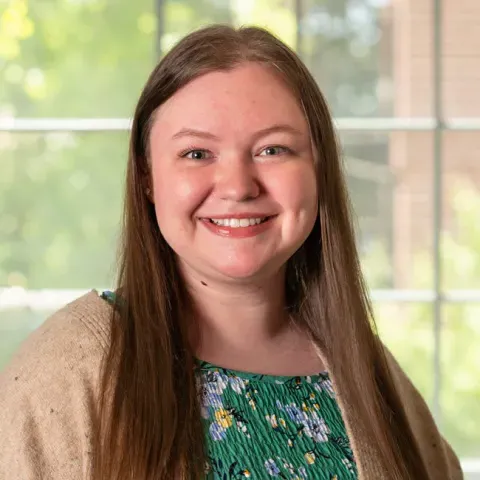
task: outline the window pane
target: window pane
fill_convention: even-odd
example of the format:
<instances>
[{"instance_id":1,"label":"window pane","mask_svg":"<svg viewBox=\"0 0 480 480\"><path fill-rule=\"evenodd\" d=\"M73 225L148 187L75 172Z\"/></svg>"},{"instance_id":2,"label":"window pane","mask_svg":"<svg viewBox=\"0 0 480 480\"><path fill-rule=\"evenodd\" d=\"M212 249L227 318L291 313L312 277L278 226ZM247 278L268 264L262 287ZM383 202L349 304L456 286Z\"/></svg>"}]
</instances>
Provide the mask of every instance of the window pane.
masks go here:
<instances>
[{"instance_id":1,"label":"window pane","mask_svg":"<svg viewBox=\"0 0 480 480\"><path fill-rule=\"evenodd\" d=\"M480 289L480 151L480 140L478 132L446 132L443 137L444 159L444 176L443 180L444 194L443 230L442 241L443 283L446 289Z\"/></svg>"},{"instance_id":2,"label":"window pane","mask_svg":"<svg viewBox=\"0 0 480 480\"><path fill-rule=\"evenodd\" d=\"M162 13L164 20L162 27L162 51L167 51L181 38L195 29L213 23L232 24L236 26L255 25L263 27L271 31L292 47L296 49L297 27L297 19L295 7L296 0L257 0L253 1L225 0L202 0L198 1L184 0L164 0L159 2L162 6ZM303 0L298 3L306 3Z\"/></svg>"},{"instance_id":3,"label":"window pane","mask_svg":"<svg viewBox=\"0 0 480 480\"><path fill-rule=\"evenodd\" d=\"M86 288L110 286L117 234L121 215L121 202L127 151L127 133L108 133L74 134L69 132L41 134L0 133L0 224L0 286L18 285L28 288Z\"/></svg>"},{"instance_id":4,"label":"window pane","mask_svg":"<svg viewBox=\"0 0 480 480\"><path fill-rule=\"evenodd\" d=\"M433 56L434 52L433 35L434 16L433 1L403 0L399 2L391 2L391 26L393 33L392 47L389 53L392 57L392 62L394 97L394 112L396 116L405 117L428 117L433 116L433 87L434 81Z\"/></svg>"},{"instance_id":5,"label":"window pane","mask_svg":"<svg viewBox=\"0 0 480 480\"><path fill-rule=\"evenodd\" d=\"M0 114L24 117L114 117L131 115L138 94L152 66L154 59L154 43L156 24L152 0L117 0L113 1L93 0L83 1L43 0L8 2L2 17L3 24L0 30L0 61L3 75L0 93Z\"/></svg>"},{"instance_id":6,"label":"window pane","mask_svg":"<svg viewBox=\"0 0 480 480\"><path fill-rule=\"evenodd\" d=\"M444 12L443 35L443 80L442 84L443 94L443 106L446 117L480 117L480 92L478 87L480 80L480 51L478 47L480 43L480 2L476 1L451 2L444 0L443 5Z\"/></svg>"},{"instance_id":7,"label":"window pane","mask_svg":"<svg viewBox=\"0 0 480 480\"><path fill-rule=\"evenodd\" d=\"M2 172L0 198L0 231L5 240L0 247L0 285L23 285L32 288L87 288L108 283L121 207L123 174L126 161L128 132L75 134L68 133L24 134L1 133L0 146ZM423 133L364 133L358 134L346 133L342 135L349 185L355 210L359 218L359 243L365 270L372 288L430 288L432 283L431 256L431 230L432 188L430 159L431 135Z\"/></svg>"},{"instance_id":8,"label":"window pane","mask_svg":"<svg viewBox=\"0 0 480 480\"><path fill-rule=\"evenodd\" d=\"M343 132L341 136L351 197L359 225L359 244L364 270L371 288L398 288L417 289L432 288L433 283L431 255L433 222L432 218L433 204L432 155L433 139L431 133L417 132L406 132L380 133L373 132L351 133Z\"/></svg>"},{"instance_id":9,"label":"window pane","mask_svg":"<svg viewBox=\"0 0 480 480\"><path fill-rule=\"evenodd\" d=\"M377 326L381 339L394 356L429 405L431 405L433 397L434 376L433 363L434 342L433 331L433 314L432 305L428 303L414 303L410 304L394 303L379 303L374 304Z\"/></svg>"},{"instance_id":10,"label":"window pane","mask_svg":"<svg viewBox=\"0 0 480 480\"><path fill-rule=\"evenodd\" d=\"M362 116L392 116L396 105L394 97L401 89L394 85L393 71L398 67L395 62L403 61L404 56L392 56L394 20L392 2L388 0L382 2L339 0L332 1L318 0L303 0L301 4L302 15L300 32L303 39L298 50L317 79L321 88L324 92L335 115L343 117Z\"/></svg>"},{"instance_id":11,"label":"window pane","mask_svg":"<svg viewBox=\"0 0 480 480\"><path fill-rule=\"evenodd\" d=\"M92 116L130 116L139 92L155 60L157 27L161 36L160 48L164 53L182 36L194 29L213 22L263 25L298 50L316 77L336 116L432 116L433 11L430 3L405 0L399 9L389 0L379 2L339 0L330 3L323 0L259 0L255 2L241 2L230 0L152 0L104 2L97 0L85 2L66 2L58 0L46 0L42 2L29 2L27 9L22 2L12 2L3 16L11 27L2 30L0 56L4 63L5 90L0 94L1 113L25 117ZM465 116L478 112L478 96L473 95L478 78L475 58L463 50L476 43L460 40L457 26L466 16L457 8L457 13L447 25L445 44L453 53L449 56L445 53L445 79L446 111ZM473 12L466 25L474 26L477 12ZM160 13L160 22L154 13L157 8Z\"/></svg>"},{"instance_id":12,"label":"window pane","mask_svg":"<svg viewBox=\"0 0 480 480\"><path fill-rule=\"evenodd\" d=\"M151 0L157 3L163 17L161 45L163 53L167 51L179 40L187 34L196 29L211 23L217 23L232 24L232 6L230 0Z\"/></svg>"},{"instance_id":13,"label":"window pane","mask_svg":"<svg viewBox=\"0 0 480 480\"><path fill-rule=\"evenodd\" d=\"M445 435L457 453L462 457L478 457L480 450L480 357L479 353L480 337L480 304L450 304L443 307L444 327L442 341L442 387L441 402L443 415L442 426Z\"/></svg>"}]
</instances>

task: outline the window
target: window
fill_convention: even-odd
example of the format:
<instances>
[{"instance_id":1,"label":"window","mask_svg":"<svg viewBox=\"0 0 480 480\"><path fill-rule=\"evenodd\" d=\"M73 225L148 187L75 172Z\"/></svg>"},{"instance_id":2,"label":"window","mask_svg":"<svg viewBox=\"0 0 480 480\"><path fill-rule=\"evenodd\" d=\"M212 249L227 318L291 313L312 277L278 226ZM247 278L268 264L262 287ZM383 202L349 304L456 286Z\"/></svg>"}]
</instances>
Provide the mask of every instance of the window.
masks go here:
<instances>
[{"instance_id":1,"label":"window","mask_svg":"<svg viewBox=\"0 0 480 480\"><path fill-rule=\"evenodd\" d=\"M52 312L87 289L110 287L113 276L113 262L119 223L129 123L138 94L156 60L182 36L197 27L214 22L264 25L296 49L314 74L333 111L342 142L349 187L358 218L360 253L375 305L380 333L430 404L442 431L462 458L467 479L480 478L480 358L477 352L480 339L480 92L478 85L480 74L480 3L467 0L88 0L12 0L0 12L0 54L2 85L0 96L0 369L4 366L22 340Z\"/></svg>"}]
</instances>

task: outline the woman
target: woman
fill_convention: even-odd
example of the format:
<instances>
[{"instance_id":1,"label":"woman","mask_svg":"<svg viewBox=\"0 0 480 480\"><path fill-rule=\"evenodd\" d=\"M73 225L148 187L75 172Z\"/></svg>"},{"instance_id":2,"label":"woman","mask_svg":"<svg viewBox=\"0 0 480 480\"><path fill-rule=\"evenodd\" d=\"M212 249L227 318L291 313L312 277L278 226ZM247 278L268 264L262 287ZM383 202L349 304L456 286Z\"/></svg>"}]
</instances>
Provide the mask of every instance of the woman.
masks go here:
<instances>
[{"instance_id":1,"label":"woman","mask_svg":"<svg viewBox=\"0 0 480 480\"><path fill-rule=\"evenodd\" d=\"M89 293L55 314L28 340L1 379L0 477L11 480L46 479L146 480L183 478L382 479L462 479L458 460L438 432L424 402L372 330L372 314L358 260L345 185L332 121L323 97L308 70L289 48L262 29L213 26L186 36L155 68L142 92L133 121L127 177L124 231L117 293Z\"/></svg>"}]
</instances>

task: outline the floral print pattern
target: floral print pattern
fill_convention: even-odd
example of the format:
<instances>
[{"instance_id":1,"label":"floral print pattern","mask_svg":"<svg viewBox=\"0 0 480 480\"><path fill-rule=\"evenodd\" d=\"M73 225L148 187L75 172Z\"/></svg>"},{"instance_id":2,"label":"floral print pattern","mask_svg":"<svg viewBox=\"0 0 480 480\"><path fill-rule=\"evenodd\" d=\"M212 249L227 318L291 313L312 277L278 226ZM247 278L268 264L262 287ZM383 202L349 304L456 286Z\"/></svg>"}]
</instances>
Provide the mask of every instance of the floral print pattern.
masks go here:
<instances>
[{"instance_id":1,"label":"floral print pattern","mask_svg":"<svg viewBox=\"0 0 480 480\"><path fill-rule=\"evenodd\" d=\"M197 383L204 426L207 440L208 460L205 473L208 480L221 480L250 478L254 479L323 480L357 480L357 470L342 418L336 402L334 389L327 373L306 377L284 377L252 374L224 369L205 362L198 362Z\"/></svg>"}]
</instances>

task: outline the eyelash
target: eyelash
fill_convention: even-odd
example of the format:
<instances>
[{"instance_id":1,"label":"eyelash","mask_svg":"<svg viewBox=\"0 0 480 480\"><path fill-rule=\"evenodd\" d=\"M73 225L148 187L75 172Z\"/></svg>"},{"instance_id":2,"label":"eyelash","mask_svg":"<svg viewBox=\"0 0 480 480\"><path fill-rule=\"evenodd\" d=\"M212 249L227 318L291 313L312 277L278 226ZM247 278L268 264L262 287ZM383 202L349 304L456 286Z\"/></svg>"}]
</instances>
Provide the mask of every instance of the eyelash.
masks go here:
<instances>
[{"instance_id":1,"label":"eyelash","mask_svg":"<svg viewBox=\"0 0 480 480\"><path fill-rule=\"evenodd\" d=\"M187 158L188 155L194 152L198 152L207 153L211 154L211 152L205 149L193 147L191 147L181 152L179 156L182 158ZM195 160L193 158L189 160Z\"/></svg>"},{"instance_id":2,"label":"eyelash","mask_svg":"<svg viewBox=\"0 0 480 480\"><path fill-rule=\"evenodd\" d=\"M280 156L284 154L291 154L294 152L289 148L282 145L269 145L260 149L260 153L268 149L278 149L282 150L280 154L274 155L262 155L265 156ZM190 147L179 154L181 158L187 158L188 155L194 152L200 152L210 154L212 153L208 150L194 147ZM195 160L194 158L190 160ZM196 160L199 161L201 160Z\"/></svg>"},{"instance_id":3,"label":"eyelash","mask_svg":"<svg viewBox=\"0 0 480 480\"><path fill-rule=\"evenodd\" d=\"M290 154L293 153L291 149L285 146L281 145L269 145L265 147L259 152L262 152L268 149L279 149L283 151L277 155L265 155L268 156L278 156L286 154Z\"/></svg>"}]
</instances>

